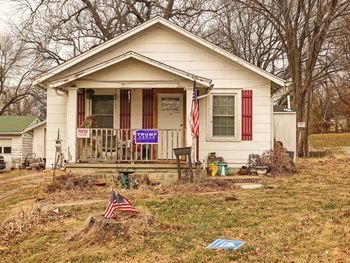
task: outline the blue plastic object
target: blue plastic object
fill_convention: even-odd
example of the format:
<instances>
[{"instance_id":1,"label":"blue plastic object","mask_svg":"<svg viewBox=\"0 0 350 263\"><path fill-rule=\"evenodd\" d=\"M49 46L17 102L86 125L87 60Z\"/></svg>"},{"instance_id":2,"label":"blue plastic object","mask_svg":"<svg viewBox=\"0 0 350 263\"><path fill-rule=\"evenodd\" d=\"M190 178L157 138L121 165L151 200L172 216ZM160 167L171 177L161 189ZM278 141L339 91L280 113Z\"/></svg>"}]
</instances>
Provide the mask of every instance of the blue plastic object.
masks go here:
<instances>
[{"instance_id":1,"label":"blue plastic object","mask_svg":"<svg viewBox=\"0 0 350 263\"><path fill-rule=\"evenodd\" d=\"M242 241L232 240L217 239L211 244L206 248L216 249L233 250L235 250L240 247L244 244L246 243Z\"/></svg>"}]
</instances>

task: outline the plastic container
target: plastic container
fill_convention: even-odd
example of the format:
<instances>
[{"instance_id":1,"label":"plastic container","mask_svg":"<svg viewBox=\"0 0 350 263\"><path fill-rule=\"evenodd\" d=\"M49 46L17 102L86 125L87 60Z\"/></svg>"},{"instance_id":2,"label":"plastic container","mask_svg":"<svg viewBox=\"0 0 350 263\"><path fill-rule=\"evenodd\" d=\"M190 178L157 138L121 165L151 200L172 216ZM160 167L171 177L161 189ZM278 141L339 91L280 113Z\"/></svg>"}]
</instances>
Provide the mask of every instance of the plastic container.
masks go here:
<instances>
[{"instance_id":1,"label":"plastic container","mask_svg":"<svg viewBox=\"0 0 350 263\"><path fill-rule=\"evenodd\" d=\"M227 176L229 173L229 168L227 163L225 162L220 162L216 165L218 165L218 175L223 176Z\"/></svg>"}]
</instances>

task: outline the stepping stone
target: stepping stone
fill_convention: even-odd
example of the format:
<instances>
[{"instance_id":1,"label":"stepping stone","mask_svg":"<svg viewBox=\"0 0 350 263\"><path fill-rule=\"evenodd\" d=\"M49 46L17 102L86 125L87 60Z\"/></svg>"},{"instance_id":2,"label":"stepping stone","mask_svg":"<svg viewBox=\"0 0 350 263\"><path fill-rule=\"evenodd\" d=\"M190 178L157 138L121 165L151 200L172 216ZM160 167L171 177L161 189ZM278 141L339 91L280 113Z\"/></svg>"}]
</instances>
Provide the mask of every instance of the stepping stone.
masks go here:
<instances>
[{"instance_id":1,"label":"stepping stone","mask_svg":"<svg viewBox=\"0 0 350 263\"><path fill-rule=\"evenodd\" d=\"M242 188L242 189L249 190L259 189L265 187L261 184L253 183L237 183L239 184L235 184L238 186Z\"/></svg>"}]
</instances>

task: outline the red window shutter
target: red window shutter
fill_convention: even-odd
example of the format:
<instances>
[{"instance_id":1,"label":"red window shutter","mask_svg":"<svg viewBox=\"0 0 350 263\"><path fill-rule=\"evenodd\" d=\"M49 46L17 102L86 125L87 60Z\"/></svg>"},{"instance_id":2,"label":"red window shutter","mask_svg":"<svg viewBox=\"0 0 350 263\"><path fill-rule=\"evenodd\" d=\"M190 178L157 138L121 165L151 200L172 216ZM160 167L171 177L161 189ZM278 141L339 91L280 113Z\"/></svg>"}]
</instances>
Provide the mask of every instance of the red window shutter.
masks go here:
<instances>
[{"instance_id":1,"label":"red window shutter","mask_svg":"<svg viewBox=\"0 0 350 263\"><path fill-rule=\"evenodd\" d=\"M131 90L121 90L120 93L120 128L123 129L130 129L131 125Z\"/></svg>"},{"instance_id":2,"label":"red window shutter","mask_svg":"<svg viewBox=\"0 0 350 263\"><path fill-rule=\"evenodd\" d=\"M78 92L77 101L77 127L81 127L83 124L85 120L85 92Z\"/></svg>"},{"instance_id":3,"label":"red window shutter","mask_svg":"<svg viewBox=\"0 0 350 263\"><path fill-rule=\"evenodd\" d=\"M242 90L242 140L252 140L252 115L253 109L252 105L253 99L253 94L252 90Z\"/></svg>"},{"instance_id":4,"label":"red window shutter","mask_svg":"<svg viewBox=\"0 0 350 263\"><path fill-rule=\"evenodd\" d=\"M153 128L153 93L151 89L147 89L149 90L143 90L143 111L142 128L146 129L150 129Z\"/></svg>"}]
</instances>

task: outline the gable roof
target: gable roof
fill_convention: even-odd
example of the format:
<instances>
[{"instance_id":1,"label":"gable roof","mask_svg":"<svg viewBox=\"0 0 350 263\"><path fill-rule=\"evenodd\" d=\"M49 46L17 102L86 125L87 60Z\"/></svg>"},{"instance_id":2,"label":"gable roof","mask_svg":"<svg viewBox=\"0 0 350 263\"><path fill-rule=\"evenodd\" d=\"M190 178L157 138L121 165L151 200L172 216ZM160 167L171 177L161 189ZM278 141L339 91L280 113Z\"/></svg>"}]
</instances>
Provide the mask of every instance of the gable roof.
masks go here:
<instances>
[{"instance_id":1,"label":"gable roof","mask_svg":"<svg viewBox=\"0 0 350 263\"><path fill-rule=\"evenodd\" d=\"M31 131L35 129L44 125L46 126L46 120L42 120L44 121L41 121L35 124L29 126L23 131L26 132Z\"/></svg>"},{"instance_id":2,"label":"gable roof","mask_svg":"<svg viewBox=\"0 0 350 263\"><path fill-rule=\"evenodd\" d=\"M158 24L170 29L196 42L233 61L246 68L271 81L280 86L284 86L286 83L286 81L268 72L221 48L200 37L165 19L158 16L145 22L138 26L134 28L129 30L122 34L110 40L103 43L96 47L85 52L78 56L73 58L62 64L53 68L45 73L37 77L33 80L33 84L35 85L39 84L53 76L102 51L134 35L154 25Z\"/></svg>"},{"instance_id":3,"label":"gable roof","mask_svg":"<svg viewBox=\"0 0 350 263\"><path fill-rule=\"evenodd\" d=\"M38 118L34 116L0 116L0 134L20 134Z\"/></svg>"},{"instance_id":4,"label":"gable roof","mask_svg":"<svg viewBox=\"0 0 350 263\"><path fill-rule=\"evenodd\" d=\"M130 51L123 54L88 68L78 72L69 75L58 79L50 83L50 87L54 88L58 87L75 80L103 69L121 62L131 58L138 60L147 64L166 71L171 73L193 81L194 80L206 87L210 87L212 80L192 74L188 72L179 69L158 61L142 55L132 51Z\"/></svg>"}]
</instances>

